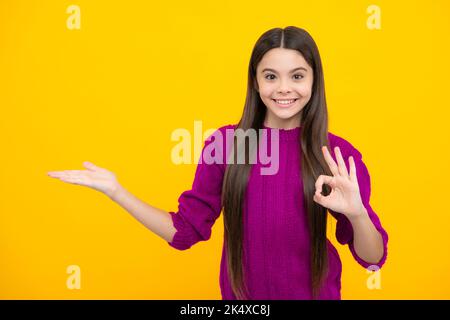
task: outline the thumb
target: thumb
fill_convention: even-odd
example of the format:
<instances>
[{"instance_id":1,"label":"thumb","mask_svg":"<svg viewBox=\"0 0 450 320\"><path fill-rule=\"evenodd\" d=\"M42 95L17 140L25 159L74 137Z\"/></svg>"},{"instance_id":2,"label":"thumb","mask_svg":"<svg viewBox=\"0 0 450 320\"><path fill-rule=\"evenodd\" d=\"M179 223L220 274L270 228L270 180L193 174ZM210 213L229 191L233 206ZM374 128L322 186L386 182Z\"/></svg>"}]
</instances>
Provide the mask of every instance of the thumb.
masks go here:
<instances>
[{"instance_id":1,"label":"thumb","mask_svg":"<svg viewBox=\"0 0 450 320\"><path fill-rule=\"evenodd\" d=\"M101 169L92 163L87 161L85 161L84 163L83 161L83 166L89 170L90 170L97 171L95 170Z\"/></svg>"},{"instance_id":2,"label":"thumb","mask_svg":"<svg viewBox=\"0 0 450 320\"><path fill-rule=\"evenodd\" d=\"M324 198L326 198L322 195L321 195L319 191L316 191L313 197L313 200L317 203L323 206L324 206Z\"/></svg>"},{"instance_id":3,"label":"thumb","mask_svg":"<svg viewBox=\"0 0 450 320\"><path fill-rule=\"evenodd\" d=\"M313 200L318 203L320 204L320 194L319 194L316 192L313 197Z\"/></svg>"}]
</instances>

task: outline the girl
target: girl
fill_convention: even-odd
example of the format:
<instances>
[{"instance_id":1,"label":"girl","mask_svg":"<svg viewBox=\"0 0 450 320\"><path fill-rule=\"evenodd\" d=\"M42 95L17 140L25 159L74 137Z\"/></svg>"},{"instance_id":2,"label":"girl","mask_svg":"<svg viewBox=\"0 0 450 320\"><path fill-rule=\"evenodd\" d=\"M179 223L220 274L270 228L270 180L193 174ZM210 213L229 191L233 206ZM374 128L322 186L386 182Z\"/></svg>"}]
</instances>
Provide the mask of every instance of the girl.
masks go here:
<instances>
[{"instance_id":1,"label":"girl","mask_svg":"<svg viewBox=\"0 0 450 320\"><path fill-rule=\"evenodd\" d=\"M359 151L344 139L328 132L328 121L322 65L318 49L313 39L305 30L291 26L283 29L275 28L264 33L255 44L249 64L247 95L242 117L237 125L228 125L220 128L206 140L200 160L204 157L212 140L217 141L226 136L225 130L263 129L269 137L277 137L279 166L276 174L264 175L260 173L261 163L228 163L224 161L208 164L199 160L192 188L180 194L178 212L167 212L153 207L138 199L121 186L112 172L88 162L83 163L86 170L48 172L50 176L71 183L91 187L108 195L149 229L163 238L174 248L184 251L196 243L210 239L212 225L224 210L224 237L220 275L222 299L340 299L341 262L337 251L326 236L327 211L337 220L336 236L339 243L347 244L355 260L365 268L379 269L386 261L388 237L370 203L370 176ZM234 136L233 145L235 152L239 146ZM251 152L246 147L245 154L247 160Z\"/></svg>"}]
</instances>

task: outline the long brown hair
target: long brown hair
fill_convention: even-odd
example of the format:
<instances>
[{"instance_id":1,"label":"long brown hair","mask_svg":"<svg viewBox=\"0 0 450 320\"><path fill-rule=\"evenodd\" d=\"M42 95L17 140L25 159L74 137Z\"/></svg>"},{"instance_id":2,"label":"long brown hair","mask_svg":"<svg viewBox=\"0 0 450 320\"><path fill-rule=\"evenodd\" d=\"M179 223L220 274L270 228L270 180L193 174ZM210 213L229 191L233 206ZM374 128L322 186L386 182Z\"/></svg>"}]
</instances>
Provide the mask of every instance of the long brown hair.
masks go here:
<instances>
[{"instance_id":1,"label":"long brown hair","mask_svg":"<svg viewBox=\"0 0 450 320\"><path fill-rule=\"evenodd\" d=\"M316 298L328 270L327 244L326 240L327 210L312 200L315 192L315 182L320 174L331 174L321 152L321 146L328 145L328 121L322 65L318 49L313 39L306 30L292 26L284 28L276 28L266 31L257 41L252 52L248 70L248 83L246 100L242 116L236 128L245 130L252 128L256 130L262 129L266 113L266 107L262 101L257 90L256 71L258 65L265 53L274 48L282 48L298 50L313 70L313 82L311 98L302 110L300 127L301 131L299 142L300 146L305 209L308 215L311 256L311 279L312 297ZM250 152L246 144L245 149L246 160L244 164L230 163L226 167L222 191L222 203L223 207L228 273L233 292L238 300L250 298L242 263L244 251L243 242L243 217L242 210L251 164L247 162ZM330 191L329 186L324 185L323 192L326 196ZM236 137L234 137L234 154L236 158L236 148L243 148L236 145Z\"/></svg>"}]
</instances>

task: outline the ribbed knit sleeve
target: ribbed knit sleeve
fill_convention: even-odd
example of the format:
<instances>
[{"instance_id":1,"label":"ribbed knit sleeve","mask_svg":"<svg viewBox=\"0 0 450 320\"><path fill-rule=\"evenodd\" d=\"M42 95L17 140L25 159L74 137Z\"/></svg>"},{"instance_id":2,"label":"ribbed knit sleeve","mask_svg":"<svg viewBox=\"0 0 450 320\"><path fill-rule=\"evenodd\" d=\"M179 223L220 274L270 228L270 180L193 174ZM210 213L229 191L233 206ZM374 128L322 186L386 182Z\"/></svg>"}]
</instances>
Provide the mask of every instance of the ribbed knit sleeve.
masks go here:
<instances>
[{"instance_id":1,"label":"ribbed knit sleeve","mask_svg":"<svg viewBox=\"0 0 450 320\"><path fill-rule=\"evenodd\" d=\"M178 212L169 211L170 216L171 215L174 226L177 230L171 242L167 244L179 250L186 250L199 241L205 241L210 238L212 226L220 215L222 207L221 204L221 192L225 166L219 163L208 163L204 161L206 152L210 152L212 145L210 146L209 151L205 151L211 143L215 141L217 135L221 135L223 131L223 127L212 134L205 142L201 155L201 161L198 163L193 183L191 189L183 192L178 199Z\"/></svg>"},{"instance_id":2,"label":"ribbed knit sleeve","mask_svg":"<svg viewBox=\"0 0 450 320\"><path fill-rule=\"evenodd\" d=\"M374 266L381 268L385 262L387 257L387 251L388 235L382 225L378 216L370 204L371 186L370 176L367 168L362 159L362 154L350 144L344 140L344 143L338 140L334 145L330 140L330 144L332 148L332 157L336 162L336 158L334 154L334 147L339 146L348 170L350 168L348 156L353 156L355 163L357 177L362 201L374 226L380 233L382 237L384 253L381 259L378 263L370 263L360 258L355 251L353 240L353 230L350 220L343 214L328 210L337 220L336 229L336 237L339 243L348 245L350 251L357 262L366 269L370 267L375 270Z\"/></svg>"}]
</instances>

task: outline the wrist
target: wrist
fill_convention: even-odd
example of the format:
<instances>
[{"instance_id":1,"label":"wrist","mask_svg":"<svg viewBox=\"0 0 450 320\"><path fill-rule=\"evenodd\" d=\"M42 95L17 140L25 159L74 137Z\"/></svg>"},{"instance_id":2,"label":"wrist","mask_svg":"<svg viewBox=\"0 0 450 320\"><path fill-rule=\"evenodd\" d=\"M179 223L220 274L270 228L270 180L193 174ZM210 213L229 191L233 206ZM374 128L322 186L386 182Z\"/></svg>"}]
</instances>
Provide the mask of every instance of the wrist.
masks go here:
<instances>
[{"instance_id":1,"label":"wrist","mask_svg":"<svg viewBox=\"0 0 450 320\"><path fill-rule=\"evenodd\" d=\"M121 185L117 183L106 193L108 197L112 199L113 201L117 201L117 200L124 191L124 189Z\"/></svg>"},{"instance_id":2,"label":"wrist","mask_svg":"<svg viewBox=\"0 0 450 320\"><path fill-rule=\"evenodd\" d=\"M359 220L364 220L362 219L368 218L368 214L367 210L363 205L362 207L358 212L348 217L351 223L355 222Z\"/></svg>"}]
</instances>

